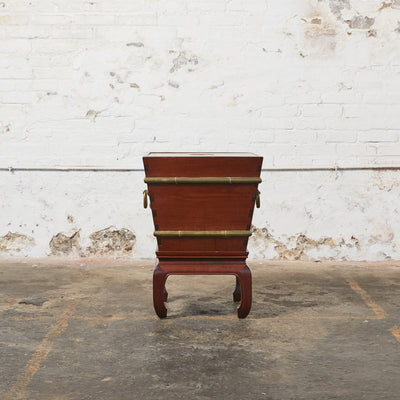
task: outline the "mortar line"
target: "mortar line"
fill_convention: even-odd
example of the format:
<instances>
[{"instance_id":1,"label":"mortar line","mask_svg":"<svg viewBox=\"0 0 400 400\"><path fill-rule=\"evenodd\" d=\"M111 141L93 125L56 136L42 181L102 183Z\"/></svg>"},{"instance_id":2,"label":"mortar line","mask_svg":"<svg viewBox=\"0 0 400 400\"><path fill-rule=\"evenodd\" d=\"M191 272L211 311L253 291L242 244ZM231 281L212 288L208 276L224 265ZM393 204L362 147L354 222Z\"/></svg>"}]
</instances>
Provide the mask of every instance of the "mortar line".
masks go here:
<instances>
[{"instance_id":1,"label":"mortar line","mask_svg":"<svg viewBox=\"0 0 400 400\"><path fill-rule=\"evenodd\" d=\"M38 371L42 363L48 356L52 348L55 339L61 335L66 329L68 325L68 321L72 316L76 309L76 303L72 301L66 307L64 311L60 316L55 324L43 339L40 345L17 378L15 382L9 391L4 400L20 400L26 398L26 389L33 377Z\"/></svg>"},{"instance_id":2,"label":"mortar line","mask_svg":"<svg viewBox=\"0 0 400 400\"><path fill-rule=\"evenodd\" d=\"M111 168L89 167L11 167L0 167L0 171L5 172L82 172L139 172L144 173L144 168ZM331 167L300 167L264 168L260 170L263 172L297 172L340 171L352 171L375 170L400 170L400 166L383 166L337 167L333 166Z\"/></svg>"},{"instance_id":3,"label":"mortar line","mask_svg":"<svg viewBox=\"0 0 400 400\"><path fill-rule=\"evenodd\" d=\"M361 288L355 280L347 280L348 283L353 291L359 295L363 300L366 305L373 310L377 318L378 319L382 319L386 318L387 315L383 308L373 301L373 300L365 290Z\"/></svg>"}]
</instances>

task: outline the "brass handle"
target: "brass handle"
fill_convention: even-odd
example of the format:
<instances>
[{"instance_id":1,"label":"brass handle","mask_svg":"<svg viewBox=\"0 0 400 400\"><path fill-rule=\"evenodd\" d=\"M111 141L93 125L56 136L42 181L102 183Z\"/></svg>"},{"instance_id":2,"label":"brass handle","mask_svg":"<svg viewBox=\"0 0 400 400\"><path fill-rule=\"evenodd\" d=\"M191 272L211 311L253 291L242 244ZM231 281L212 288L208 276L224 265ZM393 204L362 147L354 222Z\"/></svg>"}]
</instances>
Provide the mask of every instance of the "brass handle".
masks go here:
<instances>
[{"instance_id":1,"label":"brass handle","mask_svg":"<svg viewBox=\"0 0 400 400\"><path fill-rule=\"evenodd\" d=\"M143 207L146 209L148 206L148 190L144 190L143 193Z\"/></svg>"},{"instance_id":2,"label":"brass handle","mask_svg":"<svg viewBox=\"0 0 400 400\"><path fill-rule=\"evenodd\" d=\"M257 190L256 199L255 198L256 203L256 207L259 208L260 208L260 191Z\"/></svg>"}]
</instances>

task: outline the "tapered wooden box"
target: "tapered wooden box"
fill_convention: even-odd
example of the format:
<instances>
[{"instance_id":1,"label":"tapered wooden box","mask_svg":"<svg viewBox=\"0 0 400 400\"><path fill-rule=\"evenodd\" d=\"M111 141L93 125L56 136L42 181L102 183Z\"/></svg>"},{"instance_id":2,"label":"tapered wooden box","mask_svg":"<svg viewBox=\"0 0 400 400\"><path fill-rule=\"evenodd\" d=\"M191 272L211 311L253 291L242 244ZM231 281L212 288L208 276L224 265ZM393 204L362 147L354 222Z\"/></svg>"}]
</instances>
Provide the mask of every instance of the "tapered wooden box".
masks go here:
<instances>
[{"instance_id":1,"label":"tapered wooden box","mask_svg":"<svg viewBox=\"0 0 400 400\"><path fill-rule=\"evenodd\" d=\"M158 247L156 254L159 260L153 276L153 295L155 311L161 319L168 314L164 304L168 297L165 287L166 277L171 274L232 274L237 276L237 284L234 293L234 301L242 301L237 313L239 317L245 318L251 309L251 274L246 264L248 239L251 234L250 228L255 203L259 203L258 185L261 181L260 177L262 158L250 153L151 153L143 159L148 189L144 194L145 208L149 198L153 217Z\"/></svg>"}]
</instances>

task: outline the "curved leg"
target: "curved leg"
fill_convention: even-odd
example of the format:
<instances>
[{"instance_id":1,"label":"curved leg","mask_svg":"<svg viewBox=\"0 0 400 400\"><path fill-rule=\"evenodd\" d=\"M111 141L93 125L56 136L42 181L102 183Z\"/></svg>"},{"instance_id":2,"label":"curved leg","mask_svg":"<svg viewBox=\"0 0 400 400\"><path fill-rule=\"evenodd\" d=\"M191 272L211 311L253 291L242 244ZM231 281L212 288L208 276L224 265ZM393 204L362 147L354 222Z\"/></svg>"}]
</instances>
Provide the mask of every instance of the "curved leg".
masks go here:
<instances>
[{"instance_id":1,"label":"curved leg","mask_svg":"<svg viewBox=\"0 0 400 400\"><path fill-rule=\"evenodd\" d=\"M241 292L241 303L237 311L239 318L245 318L249 313L251 308L252 300L252 281L250 269L246 265L237 275L240 284Z\"/></svg>"},{"instance_id":2,"label":"curved leg","mask_svg":"<svg viewBox=\"0 0 400 400\"><path fill-rule=\"evenodd\" d=\"M168 293L164 285L163 295L164 297L164 302L167 302L168 300Z\"/></svg>"},{"instance_id":3,"label":"curved leg","mask_svg":"<svg viewBox=\"0 0 400 400\"><path fill-rule=\"evenodd\" d=\"M241 292L240 283L238 278L236 275L236 285L235 289L233 293L233 301L236 302L240 302L241 300Z\"/></svg>"},{"instance_id":4,"label":"curved leg","mask_svg":"<svg viewBox=\"0 0 400 400\"><path fill-rule=\"evenodd\" d=\"M153 303L155 311L159 318L165 318L167 315L167 310L164 304L165 295L164 290L165 292L165 284L167 277L166 272L162 270L158 265L153 274Z\"/></svg>"}]
</instances>

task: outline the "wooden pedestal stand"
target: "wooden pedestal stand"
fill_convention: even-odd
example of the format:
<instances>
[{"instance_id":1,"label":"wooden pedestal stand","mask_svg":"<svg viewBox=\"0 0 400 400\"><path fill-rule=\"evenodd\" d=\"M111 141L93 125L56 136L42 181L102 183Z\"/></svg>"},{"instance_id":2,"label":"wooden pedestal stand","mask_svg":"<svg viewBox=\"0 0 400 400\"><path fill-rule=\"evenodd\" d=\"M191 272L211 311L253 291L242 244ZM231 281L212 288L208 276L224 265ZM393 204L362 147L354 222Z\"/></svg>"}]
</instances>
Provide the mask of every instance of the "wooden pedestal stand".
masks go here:
<instances>
[{"instance_id":1,"label":"wooden pedestal stand","mask_svg":"<svg viewBox=\"0 0 400 400\"><path fill-rule=\"evenodd\" d=\"M250 227L255 202L259 207L259 193L257 189L260 180L262 158L249 153L189 153L151 153L143 158L148 188L144 193L144 206L147 207L149 196L154 221L158 247L157 255L159 262L153 274L153 293L154 309L160 318L167 317L167 310L164 304L169 297L164 285L169 275L196 275L200 274L215 275L236 275L236 287L233 293L233 300L240 303L238 310L238 318L245 318L251 310L252 288L251 273L246 263L248 238L251 234Z\"/></svg>"}]
</instances>

